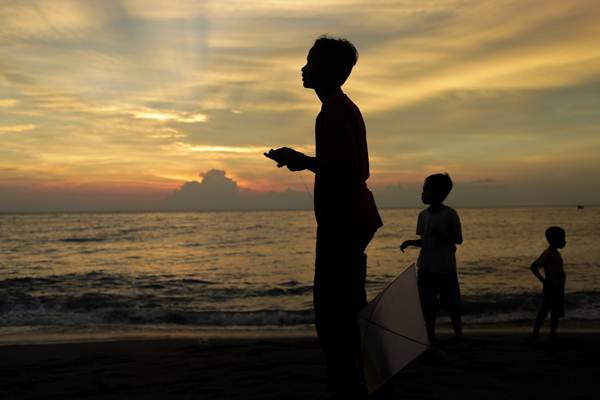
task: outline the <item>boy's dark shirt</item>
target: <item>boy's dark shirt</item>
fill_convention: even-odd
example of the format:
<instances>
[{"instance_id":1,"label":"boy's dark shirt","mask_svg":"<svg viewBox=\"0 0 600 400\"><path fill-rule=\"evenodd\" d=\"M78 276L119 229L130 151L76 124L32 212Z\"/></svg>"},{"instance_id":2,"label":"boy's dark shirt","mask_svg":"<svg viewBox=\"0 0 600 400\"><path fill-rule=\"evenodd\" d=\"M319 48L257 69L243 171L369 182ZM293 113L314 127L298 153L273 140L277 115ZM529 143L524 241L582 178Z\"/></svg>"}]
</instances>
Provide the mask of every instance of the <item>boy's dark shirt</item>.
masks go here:
<instances>
[{"instance_id":1,"label":"boy's dark shirt","mask_svg":"<svg viewBox=\"0 0 600 400\"><path fill-rule=\"evenodd\" d=\"M365 125L359 109L344 93L340 92L332 95L323 102L321 110L316 120L315 135L317 166L314 187L314 205L317 224L323 227L336 227L373 233L383 225L372 195L365 182L369 177L369 164Z\"/></svg>"},{"instance_id":2,"label":"boy's dark shirt","mask_svg":"<svg viewBox=\"0 0 600 400\"><path fill-rule=\"evenodd\" d=\"M538 268L544 269L544 275L546 282L545 287L549 289L559 289L563 284L564 286L565 274L563 268L563 261L559 252L551 248L547 248L535 262L538 266Z\"/></svg>"}]
</instances>

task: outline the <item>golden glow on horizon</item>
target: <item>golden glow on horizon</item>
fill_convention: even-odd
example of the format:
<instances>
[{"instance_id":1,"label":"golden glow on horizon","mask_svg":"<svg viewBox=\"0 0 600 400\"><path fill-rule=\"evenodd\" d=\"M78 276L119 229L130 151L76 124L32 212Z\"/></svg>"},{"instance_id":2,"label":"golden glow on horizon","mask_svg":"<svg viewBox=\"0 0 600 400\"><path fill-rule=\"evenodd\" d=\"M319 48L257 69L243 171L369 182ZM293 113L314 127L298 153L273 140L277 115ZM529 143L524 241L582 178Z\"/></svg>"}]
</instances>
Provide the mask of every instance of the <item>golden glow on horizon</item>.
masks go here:
<instances>
[{"instance_id":1,"label":"golden glow on horizon","mask_svg":"<svg viewBox=\"0 0 600 400\"><path fill-rule=\"evenodd\" d=\"M174 143L174 147L185 152L192 152L215 153L259 153L265 150L261 147L245 147L223 146L197 145L191 145L181 142Z\"/></svg>"}]
</instances>

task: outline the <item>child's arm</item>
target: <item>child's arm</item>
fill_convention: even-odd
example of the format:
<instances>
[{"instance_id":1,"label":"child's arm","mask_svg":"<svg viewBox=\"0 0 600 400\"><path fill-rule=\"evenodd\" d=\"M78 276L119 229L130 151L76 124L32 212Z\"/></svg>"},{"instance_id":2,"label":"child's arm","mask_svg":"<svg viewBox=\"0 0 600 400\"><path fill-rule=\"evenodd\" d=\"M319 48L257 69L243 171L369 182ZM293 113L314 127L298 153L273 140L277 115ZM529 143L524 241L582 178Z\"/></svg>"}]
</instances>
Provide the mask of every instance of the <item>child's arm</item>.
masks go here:
<instances>
[{"instance_id":1,"label":"child's arm","mask_svg":"<svg viewBox=\"0 0 600 400\"><path fill-rule=\"evenodd\" d=\"M531 264L530 268L535 277L543 284L545 283L545 279L543 275L540 272L540 264L536 261L535 261Z\"/></svg>"},{"instance_id":2,"label":"child's arm","mask_svg":"<svg viewBox=\"0 0 600 400\"><path fill-rule=\"evenodd\" d=\"M400 248L403 253L405 249L410 246L417 247L422 247L422 239L417 239L415 240L407 240L402 243L400 247Z\"/></svg>"},{"instance_id":3,"label":"child's arm","mask_svg":"<svg viewBox=\"0 0 600 400\"><path fill-rule=\"evenodd\" d=\"M423 243L422 238L426 230L426 225L423 219L423 211L418 215L416 233L421 238L414 240L406 240L401 244L400 248L403 253L406 248L410 246L417 247L422 247Z\"/></svg>"}]
</instances>

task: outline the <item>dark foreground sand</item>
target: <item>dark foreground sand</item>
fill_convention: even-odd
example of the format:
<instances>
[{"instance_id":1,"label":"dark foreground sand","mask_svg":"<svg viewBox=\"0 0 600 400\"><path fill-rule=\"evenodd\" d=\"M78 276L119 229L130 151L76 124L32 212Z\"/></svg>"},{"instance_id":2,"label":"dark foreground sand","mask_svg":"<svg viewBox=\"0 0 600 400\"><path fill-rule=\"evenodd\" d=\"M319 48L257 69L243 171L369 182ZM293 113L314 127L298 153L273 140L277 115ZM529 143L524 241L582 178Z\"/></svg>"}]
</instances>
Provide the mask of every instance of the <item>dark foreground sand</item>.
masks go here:
<instances>
[{"instance_id":1,"label":"dark foreground sand","mask_svg":"<svg viewBox=\"0 0 600 400\"><path fill-rule=\"evenodd\" d=\"M0 399L80 399L313 399L325 390L324 369L316 340L310 336L287 338L279 336L274 338L168 339L146 339L85 343L0 346ZM397 399L600 399L600 336L597 330L566 332L558 343L551 344L544 340L535 345L525 342L525 332L490 330L482 330L469 333L467 346L458 347L449 343L440 345L445 357L420 357L389 383L390 398Z\"/></svg>"}]
</instances>

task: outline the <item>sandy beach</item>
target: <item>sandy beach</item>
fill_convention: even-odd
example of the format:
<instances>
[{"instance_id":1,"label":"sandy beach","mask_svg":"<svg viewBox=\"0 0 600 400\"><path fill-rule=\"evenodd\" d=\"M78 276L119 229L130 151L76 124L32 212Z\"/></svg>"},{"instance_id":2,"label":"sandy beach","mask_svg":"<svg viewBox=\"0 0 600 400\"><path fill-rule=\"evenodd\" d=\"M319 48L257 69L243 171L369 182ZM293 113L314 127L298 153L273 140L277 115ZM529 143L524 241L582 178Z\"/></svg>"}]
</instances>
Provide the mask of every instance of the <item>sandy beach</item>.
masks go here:
<instances>
[{"instance_id":1,"label":"sandy beach","mask_svg":"<svg viewBox=\"0 0 600 400\"><path fill-rule=\"evenodd\" d=\"M65 399L168 399L313 399L325 390L324 369L316 339L308 331L302 334L272 334L267 337L241 332L225 337L206 335L200 338L185 337L105 338L101 341L87 341L81 338L76 342L60 343L7 345L0 346L0 391L2 399L60 398ZM550 343L543 337L538 344L528 343L526 329L510 329L488 328L467 331L467 345L454 346L447 331L441 334L442 342L436 355L421 356L388 383L386 398L405 399L589 399L597 397L597 378L600 373L600 335L597 329L573 329L564 331L558 343Z\"/></svg>"}]
</instances>

